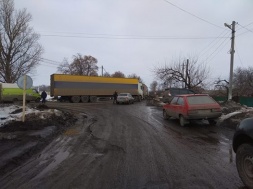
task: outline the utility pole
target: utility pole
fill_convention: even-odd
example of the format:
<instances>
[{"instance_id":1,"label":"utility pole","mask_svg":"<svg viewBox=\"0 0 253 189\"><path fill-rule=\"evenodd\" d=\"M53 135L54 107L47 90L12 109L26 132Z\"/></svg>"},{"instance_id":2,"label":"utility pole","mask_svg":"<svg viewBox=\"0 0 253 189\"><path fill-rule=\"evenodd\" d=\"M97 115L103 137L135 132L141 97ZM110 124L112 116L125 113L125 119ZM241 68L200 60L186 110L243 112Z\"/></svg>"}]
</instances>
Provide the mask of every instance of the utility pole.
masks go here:
<instances>
[{"instance_id":1,"label":"utility pole","mask_svg":"<svg viewBox=\"0 0 253 189\"><path fill-rule=\"evenodd\" d=\"M236 22L234 21L233 20L232 25L228 25L227 23L224 23L225 27L227 27L232 30L231 44L231 48L230 53L231 54L230 59L230 70L229 85L228 100L232 100L232 94L233 78L233 72L234 56L234 52L235 54L234 48L235 32L235 26Z\"/></svg>"},{"instance_id":2,"label":"utility pole","mask_svg":"<svg viewBox=\"0 0 253 189\"><path fill-rule=\"evenodd\" d=\"M102 67L102 77L103 75L103 65Z\"/></svg>"},{"instance_id":3,"label":"utility pole","mask_svg":"<svg viewBox=\"0 0 253 189\"><path fill-rule=\"evenodd\" d=\"M185 85L185 89L186 87L189 88L187 85L188 83L187 84L188 80L188 71L189 59L187 59L186 66L186 72L185 81L186 79Z\"/></svg>"},{"instance_id":4,"label":"utility pole","mask_svg":"<svg viewBox=\"0 0 253 189\"><path fill-rule=\"evenodd\" d=\"M185 66L183 61L182 66L183 77L184 78L185 74L184 67ZM182 78L182 88L185 88L185 84L184 79L183 80Z\"/></svg>"}]
</instances>

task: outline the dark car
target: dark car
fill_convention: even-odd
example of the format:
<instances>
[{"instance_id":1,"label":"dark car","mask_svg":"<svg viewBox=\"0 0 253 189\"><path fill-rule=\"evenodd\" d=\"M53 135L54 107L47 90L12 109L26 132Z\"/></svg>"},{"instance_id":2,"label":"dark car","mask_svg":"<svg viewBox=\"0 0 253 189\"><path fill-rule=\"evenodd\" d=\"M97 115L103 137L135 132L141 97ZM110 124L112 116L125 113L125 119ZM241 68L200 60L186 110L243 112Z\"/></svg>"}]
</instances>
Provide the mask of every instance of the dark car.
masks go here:
<instances>
[{"instance_id":1,"label":"dark car","mask_svg":"<svg viewBox=\"0 0 253 189\"><path fill-rule=\"evenodd\" d=\"M236 154L236 164L239 175L245 185L249 188L253 189L253 118L247 118L243 120L242 120L238 126L235 132L233 139L233 149Z\"/></svg>"},{"instance_id":2,"label":"dark car","mask_svg":"<svg viewBox=\"0 0 253 189\"><path fill-rule=\"evenodd\" d=\"M220 114L222 114L220 105L216 102L213 98L206 94L186 94L184 95L177 95L172 98L171 102L164 105L163 108L163 115L164 119L169 119L167 118L173 117L179 119L181 127L182 126L183 126L188 123L189 123L190 120L198 120L207 119L211 125L216 123L216 119L222 115Z\"/></svg>"}]
</instances>

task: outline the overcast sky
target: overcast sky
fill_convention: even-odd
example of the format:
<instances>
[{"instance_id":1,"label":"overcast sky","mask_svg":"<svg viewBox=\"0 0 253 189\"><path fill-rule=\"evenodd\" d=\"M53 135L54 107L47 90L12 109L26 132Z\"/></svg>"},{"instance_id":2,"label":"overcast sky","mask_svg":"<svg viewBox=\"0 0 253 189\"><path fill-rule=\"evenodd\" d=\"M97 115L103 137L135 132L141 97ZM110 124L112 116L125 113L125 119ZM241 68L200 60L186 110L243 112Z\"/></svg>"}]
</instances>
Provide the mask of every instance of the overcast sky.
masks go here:
<instances>
[{"instance_id":1,"label":"overcast sky","mask_svg":"<svg viewBox=\"0 0 253 189\"><path fill-rule=\"evenodd\" d=\"M210 67L211 73L211 80L220 77L228 80L229 76L230 60L231 30L223 25L225 23L232 24L232 20L238 22L236 26L235 48L235 52L234 68L241 67L247 68L252 65L253 39L253 0L247 0L129 0L14 0L16 10L26 8L28 12L32 15L32 21L30 24L36 32L41 35L40 42L44 49L44 53L42 58L47 59L39 65L36 70L36 74L32 75L34 85L50 85L50 75L57 72L57 67L66 57L70 62L75 54L79 53L85 55L90 55L98 59L98 67L103 66L106 72L113 73L116 71L120 71L127 75L134 73L140 76L149 88L151 81L156 80L151 70L156 66L167 64L180 56L186 59L191 56L197 56L200 62L204 62ZM99 69L99 76L103 71Z\"/></svg>"}]
</instances>

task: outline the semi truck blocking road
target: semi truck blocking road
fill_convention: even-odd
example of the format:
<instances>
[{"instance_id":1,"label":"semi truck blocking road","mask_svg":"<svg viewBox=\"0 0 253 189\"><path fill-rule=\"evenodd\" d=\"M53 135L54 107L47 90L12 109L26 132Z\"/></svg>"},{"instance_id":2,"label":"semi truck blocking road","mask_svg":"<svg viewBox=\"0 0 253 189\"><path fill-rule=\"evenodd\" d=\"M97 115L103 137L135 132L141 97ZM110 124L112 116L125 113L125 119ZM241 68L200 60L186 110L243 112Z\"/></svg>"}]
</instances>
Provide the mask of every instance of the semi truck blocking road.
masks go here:
<instances>
[{"instance_id":1,"label":"semi truck blocking road","mask_svg":"<svg viewBox=\"0 0 253 189\"><path fill-rule=\"evenodd\" d=\"M16 83L0 83L0 102L11 102L22 101L23 99L23 89L20 89ZM34 101L39 102L41 98L40 95L36 89L27 89L26 92L26 100L27 102Z\"/></svg>"},{"instance_id":2,"label":"semi truck blocking road","mask_svg":"<svg viewBox=\"0 0 253 189\"><path fill-rule=\"evenodd\" d=\"M56 74L52 74L51 77L51 92L50 90L51 97L57 98L60 97L59 100L62 101L69 101L74 103L83 102L83 103L88 102L93 102L97 101L97 98L106 97L112 97L114 92L116 91L119 93L131 93L133 97L134 97L136 101L140 101L144 98L143 85L137 78L118 78L95 76L84 76L76 75Z\"/></svg>"}]
</instances>

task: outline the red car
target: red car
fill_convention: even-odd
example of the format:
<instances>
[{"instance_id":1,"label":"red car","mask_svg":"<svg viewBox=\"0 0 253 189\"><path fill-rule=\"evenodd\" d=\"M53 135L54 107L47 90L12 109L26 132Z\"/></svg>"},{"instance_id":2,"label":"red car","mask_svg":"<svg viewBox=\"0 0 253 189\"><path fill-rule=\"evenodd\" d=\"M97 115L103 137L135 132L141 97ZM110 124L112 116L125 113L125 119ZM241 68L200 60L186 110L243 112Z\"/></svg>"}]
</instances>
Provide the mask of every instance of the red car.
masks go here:
<instances>
[{"instance_id":1,"label":"red car","mask_svg":"<svg viewBox=\"0 0 253 189\"><path fill-rule=\"evenodd\" d=\"M184 126L190 122L190 120L198 120L207 119L211 125L216 123L216 119L222 115L220 114L222 114L220 105L216 102L213 98L206 94L186 94L184 95L178 95L174 96L170 103L164 105L163 108L163 115L164 119L168 119L168 118L172 117L176 118L180 120L180 126Z\"/></svg>"}]
</instances>

